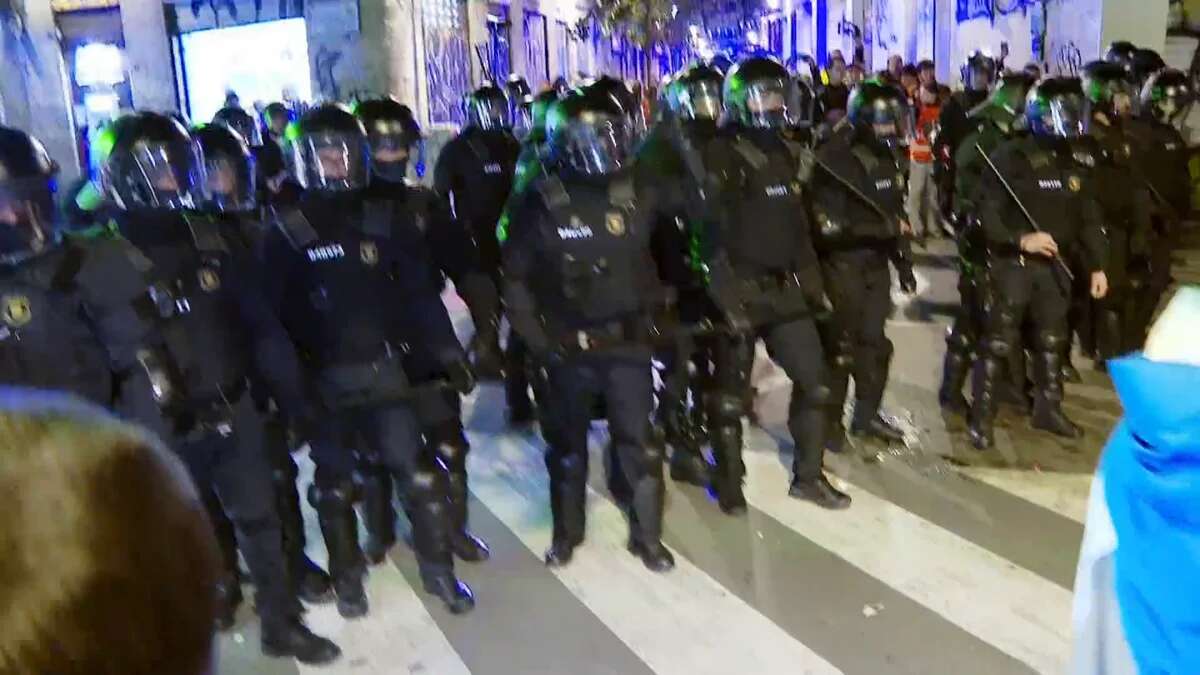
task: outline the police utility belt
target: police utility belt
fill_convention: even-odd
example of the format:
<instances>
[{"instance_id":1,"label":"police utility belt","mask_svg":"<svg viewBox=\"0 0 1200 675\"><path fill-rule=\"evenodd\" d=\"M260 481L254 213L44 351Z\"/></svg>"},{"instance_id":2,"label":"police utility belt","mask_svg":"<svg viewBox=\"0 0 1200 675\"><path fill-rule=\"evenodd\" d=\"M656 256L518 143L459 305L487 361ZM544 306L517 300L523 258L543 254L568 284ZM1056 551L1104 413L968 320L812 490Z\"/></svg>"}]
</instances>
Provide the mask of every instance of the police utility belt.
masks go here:
<instances>
[{"instance_id":1,"label":"police utility belt","mask_svg":"<svg viewBox=\"0 0 1200 675\"><path fill-rule=\"evenodd\" d=\"M778 270L739 280L740 297L749 319L756 324L801 316L809 313L810 309L803 285L797 272Z\"/></svg>"},{"instance_id":2,"label":"police utility belt","mask_svg":"<svg viewBox=\"0 0 1200 675\"><path fill-rule=\"evenodd\" d=\"M564 333L559 338L559 344L571 352L585 352L608 349L621 346L644 345L655 339L659 334L653 322L647 318L640 316L600 323Z\"/></svg>"},{"instance_id":3,"label":"police utility belt","mask_svg":"<svg viewBox=\"0 0 1200 675\"><path fill-rule=\"evenodd\" d=\"M352 408L411 399L414 393L412 385L403 367L403 357L409 351L407 345L394 346L385 342L381 353L375 358L365 361L334 363L319 369L314 377L317 393L325 407L335 410Z\"/></svg>"}]
</instances>

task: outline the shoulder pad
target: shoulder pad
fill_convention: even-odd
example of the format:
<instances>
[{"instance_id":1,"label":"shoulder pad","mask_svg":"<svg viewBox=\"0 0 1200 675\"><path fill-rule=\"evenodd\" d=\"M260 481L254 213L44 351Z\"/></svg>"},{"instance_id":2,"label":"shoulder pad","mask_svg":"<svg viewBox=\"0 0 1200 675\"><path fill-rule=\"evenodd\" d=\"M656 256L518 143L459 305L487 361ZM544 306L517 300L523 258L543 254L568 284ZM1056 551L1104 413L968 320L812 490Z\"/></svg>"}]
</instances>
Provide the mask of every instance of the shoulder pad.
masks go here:
<instances>
[{"instance_id":1,"label":"shoulder pad","mask_svg":"<svg viewBox=\"0 0 1200 675\"><path fill-rule=\"evenodd\" d=\"M878 167L880 160L869 148L861 144L855 144L851 146L851 152L863 166L869 175L873 174Z\"/></svg>"},{"instance_id":2,"label":"shoulder pad","mask_svg":"<svg viewBox=\"0 0 1200 675\"><path fill-rule=\"evenodd\" d=\"M299 208L290 208L278 213L276 223L282 233L296 250L301 250L319 240L319 235Z\"/></svg>"},{"instance_id":3,"label":"shoulder pad","mask_svg":"<svg viewBox=\"0 0 1200 675\"><path fill-rule=\"evenodd\" d=\"M733 143L733 149L751 168L757 171L762 169L768 164L768 156L747 140L743 138L736 138Z\"/></svg>"},{"instance_id":4,"label":"shoulder pad","mask_svg":"<svg viewBox=\"0 0 1200 675\"><path fill-rule=\"evenodd\" d=\"M1089 168L1094 168L1096 164L1096 159L1094 154L1088 150L1078 149L1073 151L1073 160L1080 165Z\"/></svg>"},{"instance_id":5,"label":"shoulder pad","mask_svg":"<svg viewBox=\"0 0 1200 675\"><path fill-rule=\"evenodd\" d=\"M534 185L547 207L552 210L563 208L569 206L571 202L570 197L565 188L561 180L555 176L547 175L538 180Z\"/></svg>"},{"instance_id":6,"label":"shoulder pad","mask_svg":"<svg viewBox=\"0 0 1200 675\"><path fill-rule=\"evenodd\" d=\"M623 208L631 208L636 200L636 194L633 181L631 176L626 175L612 181L609 186L609 196L610 204Z\"/></svg>"}]
</instances>

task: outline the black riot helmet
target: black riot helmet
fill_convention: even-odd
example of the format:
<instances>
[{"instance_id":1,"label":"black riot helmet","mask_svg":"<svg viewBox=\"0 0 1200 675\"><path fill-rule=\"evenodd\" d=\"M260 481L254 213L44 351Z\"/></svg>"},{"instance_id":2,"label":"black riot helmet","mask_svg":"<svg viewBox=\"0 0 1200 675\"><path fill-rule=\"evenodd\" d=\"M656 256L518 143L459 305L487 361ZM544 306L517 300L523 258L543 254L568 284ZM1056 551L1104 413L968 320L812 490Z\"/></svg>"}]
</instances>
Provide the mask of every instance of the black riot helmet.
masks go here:
<instances>
[{"instance_id":1,"label":"black riot helmet","mask_svg":"<svg viewBox=\"0 0 1200 675\"><path fill-rule=\"evenodd\" d=\"M518 74L512 73L508 78L505 84L505 91L511 101L520 101L533 93L526 79Z\"/></svg>"},{"instance_id":2,"label":"black riot helmet","mask_svg":"<svg viewBox=\"0 0 1200 675\"><path fill-rule=\"evenodd\" d=\"M1140 94L1140 113L1149 115L1158 121L1169 124L1178 124L1186 114L1194 99L1195 93L1191 80L1182 71L1167 68L1159 71L1149 77Z\"/></svg>"},{"instance_id":3,"label":"black riot helmet","mask_svg":"<svg viewBox=\"0 0 1200 675\"><path fill-rule=\"evenodd\" d=\"M523 102L522 115L517 120L517 124L514 128L515 135L523 142L541 143L547 139L546 124L549 110L560 98L559 94L551 89L547 89L534 96L529 97Z\"/></svg>"},{"instance_id":4,"label":"black riot helmet","mask_svg":"<svg viewBox=\"0 0 1200 675\"><path fill-rule=\"evenodd\" d=\"M179 122L167 116L151 112L137 112L117 119L102 132L97 145L102 157L101 182L107 196L122 210L179 210L195 208L202 197L204 163L199 145Z\"/></svg>"},{"instance_id":5,"label":"black riot helmet","mask_svg":"<svg viewBox=\"0 0 1200 675\"><path fill-rule=\"evenodd\" d=\"M509 131L512 127L512 116L508 97L502 89L490 84L479 88L467 96L464 102L464 109L467 127L478 129L482 131Z\"/></svg>"},{"instance_id":6,"label":"black riot helmet","mask_svg":"<svg viewBox=\"0 0 1200 675\"><path fill-rule=\"evenodd\" d=\"M779 62L769 57L755 56L744 60L731 68L726 74L723 84L724 105L731 120L745 127L781 129L795 125L799 116L800 101L795 80Z\"/></svg>"},{"instance_id":7,"label":"black riot helmet","mask_svg":"<svg viewBox=\"0 0 1200 675\"><path fill-rule=\"evenodd\" d=\"M54 195L56 189L55 178L58 168L38 141L24 132L0 126L0 264L22 260L41 251L53 240L56 217Z\"/></svg>"},{"instance_id":8,"label":"black riot helmet","mask_svg":"<svg viewBox=\"0 0 1200 675\"><path fill-rule=\"evenodd\" d=\"M218 212L244 212L254 210L256 203L256 182L255 161L248 146L241 135L229 128L219 124L200 126L193 131L193 137L198 141L204 161L204 176L202 209Z\"/></svg>"},{"instance_id":9,"label":"black riot helmet","mask_svg":"<svg viewBox=\"0 0 1200 675\"><path fill-rule=\"evenodd\" d=\"M710 121L715 123L722 113L722 97L723 77L721 73L710 66L702 64L694 64L681 72L669 81L664 88L664 101L667 108L674 117L683 121Z\"/></svg>"},{"instance_id":10,"label":"black riot helmet","mask_svg":"<svg viewBox=\"0 0 1200 675\"><path fill-rule=\"evenodd\" d=\"M620 106L630 123L630 130L635 140L641 137L647 129L647 124L639 96L628 86L623 81L606 75L604 75L587 84L586 88L590 90L596 95L610 97ZM567 93L559 91L560 98L565 98Z\"/></svg>"},{"instance_id":11,"label":"black riot helmet","mask_svg":"<svg viewBox=\"0 0 1200 675\"><path fill-rule=\"evenodd\" d=\"M1135 91L1127 71L1122 65L1105 61L1092 61L1083 68L1082 88L1092 110L1103 114L1111 119L1131 117L1134 113Z\"/></svg>"},{"instance_id":12,"label":"black riot helmet","mask_svg":"<svg viewBox=\"0 0 1200 675\"><path fill-rule=\"evenodd\" d=\"M979 49L969 55L962 66L961 75L965 88L970 91L988 91L995 80L997 72L997 62L995 58Z\"/></svg>"},{"instance_id":13,"label":"black riot helmet","mask_svg":"<svg viewBox=\"0 0 1200 675\"><path fill-rule=\"evenodd\" d=\"M1120 65L1131 71L1133 66L1134 55L1138 48L1132 43L1128 41L1117 41L1110 44L1105 53L1104 60L1108 62Z\"/></svg>"},{"instance_id":14,"label":"black riot helmet","mask_svg":"<svg viewBox=\"0 0 1200 675\"><path fill-rule=\"evenodd\" d=\"M1032 88L1027 96L1025 113L1028 128L1035 136L1044 137L1076 138L1086 133L1087 129L1086 101L1080 79L1071 77L1050 77L1044 79Z\"/></svg>"},{"instance_id":15,"label":"black riot helmet","mask_svg":"<svg viewBox=\"0 0 1200 675\"><path fill-rule=\"evenodd\" d=\"M628 112L606 87L594 84L570 91L560 100L551 105L547 113L546 132L548 136L550 161L562 169L584 176L601 176L611 174L625 167L632 159L634 133Z\"/></svg>"},{"instance_id":16,"label":"black riot helmet","mask_svg":"<svg viewBox=\"0 0 1200 675\"><path fill-rule=\"evenodd\" d=\"M1036 84L1036 78L1026 71L1004 74L997 82L989 97L989 103L1013 116L1019 116L1023 114L1025 108L1026 98L1030 89Z\"/></svg>"},{"instance_id":17,"label":"black riot helmet","mask_svg":"<svg viewBox=\"0 0 1200 675\"><path fill-rule=\"evenodd\" d=\"M1159 71L1165 69L1167 65L1159 53L1151 49L1141 48L1135 51L1133 58L1131 76L1135 85L1140 88L1150 76Z\"/></svg>"},{"instance_id":18,"label":"black riot helmet","mask_svg":"<svg viewBox=\"0 0 1200 675\"><path fill-rule=\"evenodd\" d=\"M883 144L892 147L906 145L912 134L913 123L911 110L908 105L906 97L897 87L873 79L864 82L854 88L849 97L846 118L860 134L866 134Z\"/></svg>"},{"instance_id":19,"label":"black riot helmet","mask_svg":"<svg viewBox=\"0 0 1200 675\"><path fill-rule=\"evenodd\" d=\"M289 133L294 153L297 178L305 189L319 193L342 193L361 189L366 186L368 175L368 141L364 125L346 108L339 104L326 103L309 110Z\"/></svg>"},{"instance_id":20,"label":"black riot helmet","mask_svg":"<svg viewBox=\"0 0 1200 675\"><path fill-rule=\"evenodd\" d=\"M225 126L239 134L250 147L258 147L262 145L262 137L260 128L253 117L242 108L232 107L220 109L214 116L213 123Z\"/></svg>"},{"instance_id":21,"label":"black riot helmet","mask_svg":"<svg viewBox=\"0 0 1200 675\"><path fill-rule=\"evenodd\" d=\"M290 123L293 121L291 112L283 103L277 102L272 102L264 107L262 114L263 125L268 133L274 136L282 136Z\"/></svg>"},{"instance_id":22,"label":"black riot helmet","mask_svg":"<svg viewBox=\"0 0 1200 675\"><path fill-rule=\"evenodd\" d=\"M412 146L420 141L420 130L410 108L390 98L363 100L355 106L354 112L365 128L370 154L372 174L389 182L401 182L405 177Z\"/></svg>"}]
</instances>

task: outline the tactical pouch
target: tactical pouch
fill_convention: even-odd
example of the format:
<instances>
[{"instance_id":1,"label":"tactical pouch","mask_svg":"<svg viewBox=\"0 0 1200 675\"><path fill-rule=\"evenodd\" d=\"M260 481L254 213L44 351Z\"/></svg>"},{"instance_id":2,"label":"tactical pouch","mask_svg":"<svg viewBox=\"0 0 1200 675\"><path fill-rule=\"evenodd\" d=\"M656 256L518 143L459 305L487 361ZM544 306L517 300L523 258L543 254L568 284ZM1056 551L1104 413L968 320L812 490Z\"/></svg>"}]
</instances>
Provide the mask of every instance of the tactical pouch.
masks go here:
<instances>
[{"instance_id":1,"label":"tactical pouch","mask_svg":"<svg viewBox=\"0 0 1200 675\"><path fill-rule=\"evenodd\" d=\"M746 314L754 326L796 319L810 314L809 304L799 279L793 274L765 275L764 277L743 281L742 292Z\"/></svg>"}]
</instances>

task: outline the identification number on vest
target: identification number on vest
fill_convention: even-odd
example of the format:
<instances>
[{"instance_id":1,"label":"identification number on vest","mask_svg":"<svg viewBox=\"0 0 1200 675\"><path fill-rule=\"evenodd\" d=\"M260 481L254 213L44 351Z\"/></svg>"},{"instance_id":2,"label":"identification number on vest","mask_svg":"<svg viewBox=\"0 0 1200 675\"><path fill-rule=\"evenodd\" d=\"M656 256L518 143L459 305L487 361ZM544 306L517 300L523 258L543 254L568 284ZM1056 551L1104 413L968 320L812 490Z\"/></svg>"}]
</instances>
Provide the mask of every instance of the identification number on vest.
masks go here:
<instances>
[{"instance_id":1,"label":"identification number on vest","mask_svg":"<svg viewBox=\"0 0 1200 675\"><path fill-rule=\"evenodd\" d=\"M315 262L344 258L345 254L343 247L339 244L330 244L332 245L319 246L307 249L306 253L310 261Z\"/></svg>"}]
</instances>

